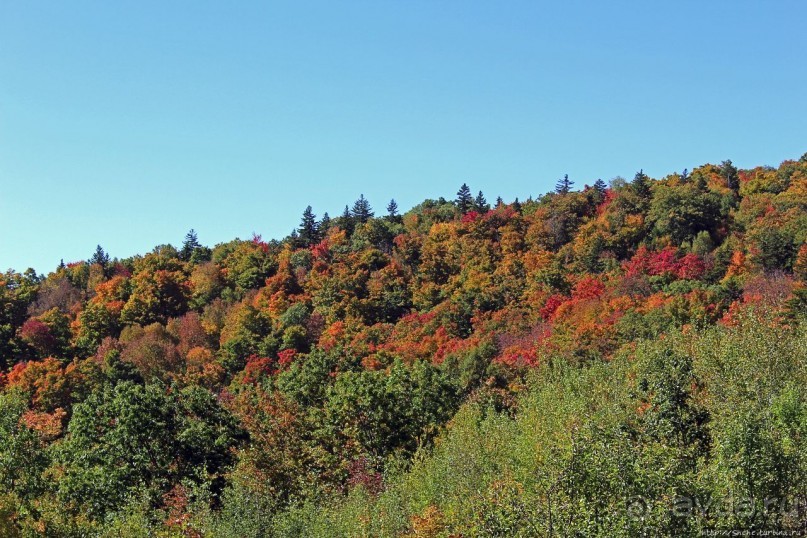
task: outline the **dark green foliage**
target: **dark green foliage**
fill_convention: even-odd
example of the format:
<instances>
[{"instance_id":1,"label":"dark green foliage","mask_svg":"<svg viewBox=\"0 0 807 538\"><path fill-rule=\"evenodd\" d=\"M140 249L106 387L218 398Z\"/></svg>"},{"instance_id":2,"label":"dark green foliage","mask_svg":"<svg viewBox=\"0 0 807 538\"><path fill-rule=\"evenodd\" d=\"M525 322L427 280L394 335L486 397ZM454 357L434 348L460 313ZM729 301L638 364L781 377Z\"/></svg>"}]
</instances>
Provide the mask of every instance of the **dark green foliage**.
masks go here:
<instances>
[{"instance_id":1,"label":"dark green foliage","mask_svg":"<svg viewBox=\"0 0 807 538\"><path fill-rule=\"evenodd\" d=\"M348 232L348 234L352 233L355 225L354 219L349 207L346 205L342 214L339 218L338 221L339 226Z\"/></svg>"},{"instance_id":2,"label":"dark green foliage","mask_svg":"<svg viewBox=\"0 0 807 538\"><path fill-rule=\"evenodd\" d=\"M198 237L195 230L191 229L186 235L179 253L180 258L184 261L190 261L196 250L202 247L198 240Z\"/></svg>"},{"instance_id":3,"label":"dark green foliage","mask_svg":"<svg viewBox=\"0 0 807 538\"><path fill-rule=\"evenodd\" d=\"M398 206L397 202L393 198L387 206L387 216L389 220L394 220L399 217Z\"/></svg>"},{"instance_id":4,"label":"dark green foliage","mask_svg":"<svg viewBox=\"0 0 807 538\"><path fill-rule=\"evenodd\" d=\"M106 269L110 261L110 259L108 255L100 245L98 245L93 255L89 260L89 264L96 264L100 265L104 269Z\"/></svg>"},{"instance_id":5,"label":"dark green foliage","mask_svg":"<svg viewBox=\"0 0 807 538\"><path fill-rule=\"evenodd\" d=\"M331 226L331 219L328 213L326 211L322 217L318 225L318 230L319 228L320 235L326 235Z\"/></svg>"},{"instance_id":6,"label":"dark green foliage","mask_svg":"<svg viewBox=\"0 0 807 538\"><path fill-rule=\"evenodd\" d=\"M0 276L0 370L11 366L20 358L25 346L18 337L18 331L25 322L28 308L36 299L40 280L33 270L28 269L24 274L17 273L10 270Z\"/></svg>"},{"instance_id":7,"label":"dark green foliage","mask_svg":"<svg viewBox=\"0 0 807 538\"><path fill-rule=\"evenodd\" d=\"M607 189L607 184L600 178L598 178L594 184L593 186L596 191L601 195L605 194L605 193Z\"/></svg>"},{"instance_id":8,"label":"dark green foliage","mask_svg":"<svg viewBox=\"0 0 807 538\"><path fill-rule=\"evenodd\" d=\"M474 210L481 213L487 212L490 208L484 196L482 191L479 191L474 201Z\"/></svg>"},{"instance_id":9,"label":"dark green foliage","mask_svg":"<svg viewBox=\"0 0 807 538\"><path fill-rule=\"evenodd\" d=\"M738 170L733 164L731 160L726 160L721 163L721 171L725 180L727 187L733 191L737 192L740 186Z\"/></svg>"},{"instance_id":10,"label":"dark green foliage","mask_svg":"<svg viewBox=\"0 0 807 538\"><path fill-rule=\"evenodd\" d=\"M455 387L439 370L425 362L419 362L410 368L397 361L388 372L378 371L346 372L338 376L327 392L324 408L325 427L329 438L334 438L342 450L355 451L356 457L366 453L376 462L397 451L413 452L419 445L427 442L437 431L435 426L444 422L454 411L457 400Z\"/></svg>"},{"instance_id":11,"label":"dark green foliage","mask_svg":"<svg viewBox=\"0 0 807 538\"><path fill-rule=\"evenodd\" d=\"M752 238L757 248L753 258L758 263L766 270L775 270L779 268L784 268L788 269L792 268L793 260L796 253L796 249L792 239L784 230L771 227L765 227L758 230L754 233Z\"/></svg>"},{"instance_id":12,"label":"dark green foliage","mask_svg":"<svg viewBox=\"0 0 807 538\"><path fill-rule=\"evenodd\" d=\"M491 362L499 351L493 342L486 342L464 354L452 355L446 358L442 366L451 380L455 379L461 392L466 395L471 393L482 385L483 381L490 379L495 370L495 366Z\"/></svg>"},{"instance_id":13,"label":"dark green foliage","mask_svg":"<svg viewBox=\"0 0 807 538\"><path fill-rule=\"evenodd\" d=\"M651 179L641 170L636 173L633 180L630 184L636 195L643 199L649 198L651 193Z\"/></svg>"},{"instance_id":14,"label":"dark green foliage","mask_svg":"<svg viewBox=\"0 0 807 538\"><path fill-rule=\"evenodd\" d=\"M48 466L49 461L39 434L25 425L22 418L27 408L27 402L21 395L12 393L0 393L0 488L3 492L12 493L27 506L45 489L45 480L42 474ZM0 518L0 530L4 523Z\"/></svg>"},{"instance_id":15,"label":"dark green foliage","mask_svg":"<svg viewBox=\"0 0 807 538\"><path fill-rule=\"evenodd\" d=\"M648 222L653 228L653 233L658 237L669 237L674 244L680 244L685 241L690 241L700 232L714 233L715 229L724 217L721 213L719 199L715 194L701 190L695 184L689 183L682 186L672 187L664 185L657 185L648 215Z\"/></svg>"},{"instance_id":16,"label":"dark green foliage","mask_svg":"<svg viewBox=\"0 0 807 538\"><path fill-rule=\"evenodd\" d=\"M474 200L469 187L464 182L457 193L457 197L455 203L461 214L465 214L472 209Z\"/></svg>"},{"instance_id":17,"label":"dark green foliage","mask_svg":"<svg viewBox=\"0 0 807 538\"><path fill-rule=\"evenodd\" d=\"M309 246L315 243L319 240L320 232L316 219L311 206L307 206L303 214L301 222L298 231L298 237L299 241L302 246Z\"/></svg>"},{"instance_id":18,"label":"dark green foliage","mask_svg":"<svg viewBox=\"0 0 807 538\"><path fill-rule=\"evenodd\" d=\"M374 216L372 209L369 203L362 194L354 204L350 212L351 217L357 222L362 224L365 223Z\"/></svg>"},{"instance_id":19,"label":"dark green foliage","mask_svg":"<svg viewBox=\"0 0 807 538\"><path fill-rule=\"evenodd\" d=\"M358 493L310 507L294 508L274 523L285 529L293 521L304 522L307 529L331 528L334 536L348 536L359 527L371 535L389 537L438 528L446 535L539 537L553 535L619 536L698 536L711 528L799 530L804 520L794 507L807 476L806 440L807 406L798 387L806 372L801 360L806 342L804 327L769 334L752 318L736 329L716 328L697 334L647 343L607 364L595 364L579 369L558 365L537 371L519 402L515 416L497 412L476 403L465 404L454 417L449 428L432 449L425 450L408 472L393 477L385 491L375 497Z\"/></svg>"},{"instance_id":20,"label":"dark green foliage","mask_svg":"<svg viewBox=\"0 0 807 538\"><path fill-rule=\"evenodd\" d=\"M64 468L64 476L60 479L58 493L61 500L93 517L101 518L106 514L121 509L132 495L157 503L172 486L185 480L209 484L215 493L221 489L222 475L234 461L232 452L242 435L237 425L227 412L220 408L213 395L203 389L194 387L178 392L161 385L141 385L122 381L112 388L104 388L90 395L87 401L76 406L65 441L57 450L57 459Z\"/></svg>"},{"instance_id":21,"label":"dark green foliage","mask_svg":"<svg viewBox=\"0 0 807 538\"><path fill-rule=\"evenodd\" d=\"M296 362L278 377L278 387L286 396L294 401L302 408L312 408L321 407L324 401L326 391L331 381L331 375L339 363L338 358L320 351L315 351L308 356L306 361Z\"/></svg>"},{"instance_id":22,"label":"dark green foliage","mask_svg":"<svg viewBox=\"0 0 807 538\"><path fill-rule=\"evenodd\" d=\"M571 192L571 187L573 186L574 182L569 179L568 174L565 174L563 178L556 183L555 192L562 195L565 195Z\"/></svg>"},{"instance_id":23,"label":"dark green foliage","mask_svg":"<svg viewBox=\"0 0 807 538\"><path fill-rule=\"evenodd\" d=\"M707 457L711 442L708 430L709 414L696 403L693 390L697 390L700 381L694 378L691 357L664 348L654 352L650 352L644 372L638 384L641 393L640 398L648 407L643 416L645 431L654 440L664 442L686 452L688 458L693 465L701 458Z\"/></svg>"}]
</instances>

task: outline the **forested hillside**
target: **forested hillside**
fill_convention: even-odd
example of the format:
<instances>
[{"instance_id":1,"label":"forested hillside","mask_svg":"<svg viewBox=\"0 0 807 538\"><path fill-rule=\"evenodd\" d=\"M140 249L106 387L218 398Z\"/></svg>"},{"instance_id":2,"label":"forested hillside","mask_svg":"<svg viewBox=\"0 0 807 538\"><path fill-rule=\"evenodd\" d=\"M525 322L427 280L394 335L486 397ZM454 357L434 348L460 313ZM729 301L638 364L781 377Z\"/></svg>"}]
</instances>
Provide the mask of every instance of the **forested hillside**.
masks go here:
<instances>
[{"instance_id":1,"label":"forested hillside","mask_svg":"<svg viewBox=\"0 0 807 538\"><path fill-rule=\"evenodd\" d=\"M581 186L564 177L554 191L536 199L490 202L463 184L455 198L425 201L401 215L394 200L376 214L363 195L336 218L306 208L298 229L284 240L240 239L207 248L192 230L178 248L165 244L140 257L113 259L100 246L88 261L63 262L47 276L10 270L0 276L0 536L404 536L699 535L704 528L799 528L807 518L807 325L807 155L774 168L737 169L729 161L655 179L644 175Z\"/></svg>"}]
</instances>

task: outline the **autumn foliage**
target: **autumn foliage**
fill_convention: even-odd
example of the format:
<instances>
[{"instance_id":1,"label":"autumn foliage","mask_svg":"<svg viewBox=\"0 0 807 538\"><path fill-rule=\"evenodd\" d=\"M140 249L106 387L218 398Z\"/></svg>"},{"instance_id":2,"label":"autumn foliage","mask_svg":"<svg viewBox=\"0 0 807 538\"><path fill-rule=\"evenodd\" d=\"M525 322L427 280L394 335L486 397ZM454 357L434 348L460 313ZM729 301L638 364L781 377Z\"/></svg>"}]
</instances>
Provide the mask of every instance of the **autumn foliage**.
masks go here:
<instances>
[{"instance_id":1,"label":"autumn foliage","mask_svg":"<svg viewBox=\"0 0 807 538\"><path fill-rule=\"evenodd\" d=\"M172 407L156 418L129 417L126 427L159 430L166 439L153 439L153 450L171 453L162 465L158 452L141 456L143 468L133 471L151 508L164 510L166 524L192 534L191 504L204 497L212 509L220 508L222 491L261 491L271 511L308 497L360 488L374 496L384 489L383 474L392 457L410 458L419 447L428 446L463 401L485 400L506 408L531 372L554 360L577 366L607 360L637 341L716 324L732 325L748 310L763 311L785 325L805 315L807 263L807 157L778 166L736 171L729 161L654 180L640 172L635 178L491 207L482 201L426 200L403 215L373 217L365 203L352 213L316 224L308 213L303 238L235 240L208 248L189 241L179 250L167 245L133 258L67 263L46 276L10 271L0 277L0 392L22 402L13 435L31 435L42 451L44 480L17 494L30 506L61 502L70 508L60 516L93 525L125 508L122 494L91 504L108 494L83 472L70 475L80 455L68 452L77 437L103 431L109 444L120 435L119 424L96 423L85 402L92 401L113 418L127 401L150 413L163 404ZM445 515L431 505L411 518L411 536L438 535ZM62 528L57 516L37 509L25 511L33 528ZM116 479L104 465L120 461L121 453L99 451L93 472ZM200 456L187 451L215 436L216 450ZM175 443L166 427L184 427L185 437ZM191 484L208 492L191 494Z\"/></svg>"}]
</instances>

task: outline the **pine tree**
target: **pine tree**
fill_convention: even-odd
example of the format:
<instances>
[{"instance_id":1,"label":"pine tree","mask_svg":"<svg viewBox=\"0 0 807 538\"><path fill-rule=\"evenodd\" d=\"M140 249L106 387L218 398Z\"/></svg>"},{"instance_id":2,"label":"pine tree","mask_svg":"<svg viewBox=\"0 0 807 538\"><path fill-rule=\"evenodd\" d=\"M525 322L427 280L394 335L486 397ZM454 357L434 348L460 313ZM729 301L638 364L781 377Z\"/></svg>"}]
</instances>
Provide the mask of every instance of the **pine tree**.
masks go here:
<instances>
[{"instance_id":1,"label":"pine tree","mask_svg":"<svg viewBox=\"0 0 807 538\"><path fill-rule=\"evenodd\" d=\"M62 270L66 268L66 266L63 259L64 258L60 259L60 263L58 267L58 270Z\"/></svg>"},{"instance_id":2,"label":"pine tree","mask_svg":"<svg viewBox=\"0 0 807 538\"><path fill-rule=\"evenodd\" d=\"M499 195L496 200L496 204L495 207L498 208L502 207L504 204L503 200Z\"/></svg>"},{"instance_id":3,"label":"pine tree","mask_svg":"<svg viewBox=\"0 0 807 538\"><path fill-rule=\"evenodd\" d=\"M387 206L387 210L389 219L394 220L398 215L398 205L396 201L392 199Z\"/></svg>"},{"instance_id":4,"label":"pine tree","mask_svg":"<svg viewBox=\"0 0 807 538\"><path fill-rule=\"evenodd\" d=\"M309 246L317 242L319 237L319 232L316 220L316 216L313 212L312 208L309 204L304 211L298 231L299 239L303 246Z\"/></svg>"},{"instance_id":5,"label":"pine tree","mask_svg":"<svg viewBox=\"0 0 807 538\"><path fill-rule=\"evenodd\" d=\"M520 214L522 211L522 206L517 197L513 202L512 206L515 211Z\"/></svg>"},{"instance_id":6,"label":"pine tree","mask_svg":"<svg viewBox=\"0 0 807 538\"><path fill-rule=\"evenodd\" d=\"M464 182L461 187L457 193L456 204L460 211L463 215L467 213L472 208L473 204L473 197L469 188Z\"/></svg>"},{"instance_id":7,"label":"pine tree","mask_svg":"<svg viewBox=\"0 0 807 538\"><path fill-rule=\"evenodd\" d=\"M594 184L594 188L600 195L604 195L607 189L607 184L601 179L597 179L595 183Z\"/></svg>"},{"instance_id":8,"label":"pine tree","mask_svg":"<svg viewBox=\"0 0 807 538\"><path fill-rule=\"evenodd\" d=\"M474 202L474 208L477 212L482 213L486 212L490 209L485 198L482 191L480 190Z\"/></svg>"},{"instance_id":9,"label":"pine tree","mask_svg":"<svg viewBox=\"0 0 807 538\"><path fill-rule=\"evenodd\" d=\"M688 182L690 178L689 174L688 169L684 169L680 177L680 182L683 184Z\"/></svg>"},{"instance_id":10,"label":"pine tree","mask_svg":"<svg viewBox=\"0 0 807 538\"><path fill-rule=\"evenodd\" d=\"M361 223L365 223L374 216L372 209L369 203L362 193L359 199L354 204L350 213L357 222Z\"/></svg>"},{"instance_id":11,"label":"pine tree","mask_svg":"<svg viewBox=\"0 0 807 538\"><path fill-rule=\"evenodd\" d=\"M180 253L180 259L184 261L189 261L191 258L195 250L201 247L201 245L198 241L197 235L194 229L191 229L186 235L181 248Z\"/></svg>"},{"instance_id":12,"label":"pine tree","mask_svg":"<svg viewBox=\"0 0 807 538\"><path fill-rule=\"evenodd\" d=\"M569 180L568 174L565 174L563 178L556 183L555 191L559 194L564 195L568 194L571 190L571 188L574 183L573 181Z\"/></svg>"}]
</instances>

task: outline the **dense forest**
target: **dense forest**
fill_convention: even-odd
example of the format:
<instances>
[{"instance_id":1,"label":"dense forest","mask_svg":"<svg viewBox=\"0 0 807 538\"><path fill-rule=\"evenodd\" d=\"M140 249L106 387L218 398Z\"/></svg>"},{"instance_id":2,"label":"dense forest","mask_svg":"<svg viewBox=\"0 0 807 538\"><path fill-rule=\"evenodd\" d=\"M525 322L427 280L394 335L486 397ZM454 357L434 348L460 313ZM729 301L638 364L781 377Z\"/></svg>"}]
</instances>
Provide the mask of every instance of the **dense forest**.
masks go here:
<instances>
[{"instance_id":1,"label":"dense forest","mask_svg":"<svg viewBox=\"0 0 807 538\"><path fill-rule=\"evenodd\" d=\"M776 167L738 169L729 161L655 179L643 174L577 187L566 175L553 191L536 199L490 202L463 184L455 198L426 201L402 214L393 200L379 216L363 196L333 219L306 207L298 229L282 240L239 239L207 248L191 230L180 246L162 245L142 256L114 259L99 246L88 260L63 263L46 276L10 270L0 276L0 536L302 536L365 537L580 536L700 535L706 529L807 529L807 154Z\"/></svg>"}]
</instances>

